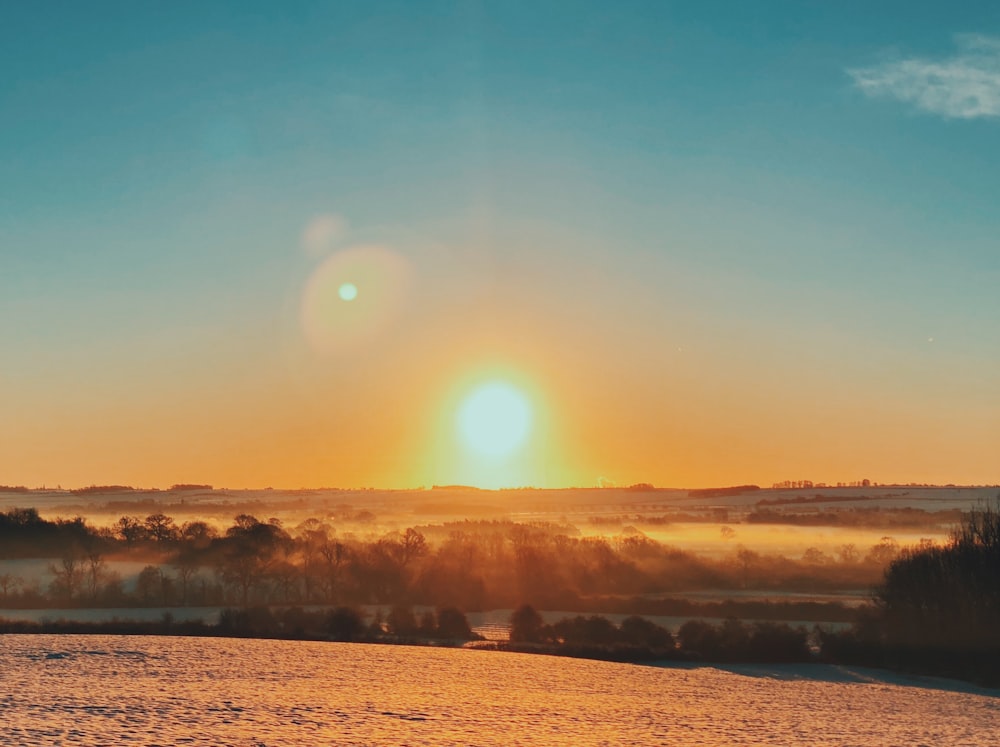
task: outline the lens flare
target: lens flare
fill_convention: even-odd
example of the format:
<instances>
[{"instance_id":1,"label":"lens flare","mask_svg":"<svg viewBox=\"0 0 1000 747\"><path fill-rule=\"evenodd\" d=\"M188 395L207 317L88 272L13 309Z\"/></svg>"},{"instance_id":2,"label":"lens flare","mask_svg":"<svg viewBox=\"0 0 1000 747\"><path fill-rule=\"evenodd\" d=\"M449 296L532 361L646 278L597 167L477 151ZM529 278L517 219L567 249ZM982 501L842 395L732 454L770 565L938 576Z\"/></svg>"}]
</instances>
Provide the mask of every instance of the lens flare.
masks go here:
<instances>
[{"instance_id":1,"label":"lens flare","mask_svg":"<svg viewBox=\"0 0 1000 747\"><path fill-rule=\"evenodd\" d=\"M304 288L300 309L300 320L305 338L314 351L324 354L336 353L376 339L396 318L404 300L410 274L409 265L401 255L383 246L363 246L348 249L331 256L317 267Z\"/></svg>"}]
</instances>

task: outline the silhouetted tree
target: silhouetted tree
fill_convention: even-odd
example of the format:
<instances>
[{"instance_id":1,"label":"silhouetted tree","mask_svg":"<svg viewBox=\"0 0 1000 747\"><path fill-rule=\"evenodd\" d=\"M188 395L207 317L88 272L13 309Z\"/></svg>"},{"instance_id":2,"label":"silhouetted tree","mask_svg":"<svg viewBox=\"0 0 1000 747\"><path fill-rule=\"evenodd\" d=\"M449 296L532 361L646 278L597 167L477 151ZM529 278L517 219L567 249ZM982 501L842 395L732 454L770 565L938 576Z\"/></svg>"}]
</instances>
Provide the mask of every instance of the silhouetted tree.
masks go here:
<instances>
[{"instance_id":1,"label":"silhouetted tree","mask_svg":"<svg viewBox=\"0 0 1000 747\"><path fill-rule=\"evenodd\" d=\"M141 604L149 606L163 602L163 587L162 574L160 568L154 565L147 565L139 573L136 580L136 595Z\"/></svg>"},{"instance_id":2,"label":"silhouetted tree","mask_svg":"<svg viewBox=\"0 0 1000 747\"><path fill-rule=\"evenodd\" d=\"M644 618L636 616L631 616L622 621L620 628L622 640L631 645L648 647L658 649L674 649L674 639L669 630Z\"/></svg>"},{"instance_id":3,"label":"silhouetted tree","mask_svg":"<svg viewBox=\"0 0 1000 747\"><path fill-rule=\"evenodd\" d=\"M267 572L281 543L289 541L289 537L280 526L274 523L262 523L250 514L240 514L235 518L234 525L226 530L226 536L220 541L222 549L219 568L224 581L237 589L241 602L244 606L249 605L251 590L262 585L266 578Z\"/></svg>"},{"instance_id":4,"label":"silhouetted tree","mask_svg":"<svg viewBox=\"0 0 1000 747\"><path fill-rule=\"evenodd\" d=\"M746 589L750 587L751 577L751 571L760 560L760 554L747 548L739 546L735 554L735 559L740 575L742 588Z\"/></svg>"},{"instance_id":5,"label":"silhouetted tree","mask_svg":"<svg viewBox=\"0 0 1000 747\"><path fill-rule=\"evenodd\" d=\"M389 633L394 635L403 637L416 635L419 631L419 627L415 616L412 607L405 605L394 605L388 615L386 621Z\"/></svg>"},{"instance_id":6,"label":"silhouetted tree","mask_svg":"<svg viewBox=\"0 0 1000 747\"><path fill-rule=\"evenodd\" d=\"M749 645L751 658L758 661L773 662L792 662L805 661L810 658L807 632L801 627L793 628L786 624L782 624L762 621L754 623L751 629Z\"/></svg>"},{"instance_id":7,"label":"silhouetted tree","mask_svg":"<svg viewBox=\"0 0 1000 747\"><path fill-rule=\"evenodd\" d=\"M146 517L143 524L145 531L147 537L156 542L161 543L171 542L177 539L179 531L175 524L173 519L162 513L155 513Z\"/></svg>"},{"instance_id":8,"label":"silhouetted tree","mask_svg":"<svg viewBox=\"0 0 1000 747\"><path fill-rule=\"evenodd\" d=\"M419 629L420 634L428 637L432 637L436 634L437 628L437 621L434 613L430 611L426 611L420 616Z\"/></svg>"},{"instance_id":9,"label":"silhouetted tree","mask_svg":"<svg viewBox=\"0 0 1000 747\"><path fill-rule=\"evenodd\" d=\"M105 578L107 567L100 550L93 544L85 553L86 570L85 568L86 589L88 596L92 599L96 600L103 580Z\"/></svg>"},{"instance_id":10,"label":"silhouetted tree","mask_svg":"<svg viewBox=\"0 0 1000 747\"><path fill-rule=\"evenodd\" d=\"M543 632L545 625L542 617L533 607L527 604L523 604L514 611L510 618L510 641L515 642L540 643L544 640Z\"/></svg>"},{"instance_id":11,"label":"silhouetted tree","mask_svg":"<svg viewBox=\"0 0 1000 747\"><path fill-rule=\"evenodd\" d=\"M85 568L83 552L79 547L74 545L65 550L58 565L53 564L48 567L54 577L50 586L53 596L66 602L71 602L79 596L84 579Z\"/></svg>"},{"instance_id":12,"label":"silhouetted tree","mask_svg":"<svg viewBox=\"0 0 1000 747\"><path fill-rule=\"evenodd\" d=\"M138 517L130 516L122 516L113 527L117 535L124 541L126 548L131 549L138 543L147 537L146 527Z\"/></svg>"},{"instance_id":13,"label":"silhouetted tree","mask_svg":"<svg viewBox=\"0 0 1000 747\"><path fill-rule=\"evenodd\" d=\"M0 597L5 603L8 601L10 592L14 591L23 584L23 578L10 573L6 572L0 575Z\"/></svg>"},{"instance_id":14,"label":"silhouetted tree","mask_svg":"<svg viewBox=\"0 0 1000 747\"><path fill-rule=\"evenodd\" d=\"M837 550L838 559L843 563L856 563L860 558L860 554L853 543L847 543L842 545Z\"/></svg>"},{"instance_id":15,"label":"silhouetted tree","mask_svg":"<svg viewBox=\"0 0 1000 747\"><path fill-rule=\"evenodd\" d=\"M296 529L298 537L297 545L300 561L304 597L306 601L313 601L318 599L322 585L322 559L321 549L329 543L329 537L328 528L315 518L310 518L300 524Z\"/></svg>"},{"instance_id":16,"label":"silhouetted tree","mask_svg":"<svg viewBox=\"0 0 1000 747\"><path fill-rule=\"evenodd\" d=\"M877 544L872 546L865 558L866 562L881 566L887 565L900 554L900 547L897 541L893 537L883 536Z\"/></svg>"},{"instance_id":17,"label":"silhouetted tree","mask_svg":"<svg viewBox=\"0 0 1000 747\"><path fill-rule=\"evenodd\" d=\"M953 532L950 544L945 547L927 545L904 551L886 569L884 581L876 590L885 639L895 645L917 645L1000 651L1000 557L1000 496L995 504L984 506L969 513L965 522Z\"/></svg>"},{"instance_id":18,"label":"silhouetted tree","mask_svg":"<svg viewBox=\"0 0 1000 747\"><path fill-rule=\"evenodd\" d=\"M336 540L326 540L318 548L321 559L323 586L326 600L330 602L337 602L341 594L345 571L353 556L348 546Z\"/></svg>"},{"instance_id":19,"label":"silhouetted tree","mask_svg":"<svg viewBox=\"0 0 1000 747\"><path fill-rule=\"evenodd\" d=\"M616 643L619 639L619 630L606 618L597 615L588 617L578 616L561 620L553 625L552 629L555 636L566 644L607 646Z\"/></svg>"},{"instance_id":20,"label":"silhouetted tree","mask_svg":"<svg viewBox=\"0 0 1000 747\"><path fill-rule=\"evenodd\" d=\"M708 622L696 619L685 622L678 631L678 638L681 649L685 651L698 653L708 657L718 656L721 646L721 637L718 630Z\"/></svg>"},{"instance_id":21,"label":"silhouetted tree","mask_svg":"<svg viewBox=\"0 0 1000 747\"><path fill-rule=\"evenodd\" d=\"M329 612L326 622L326 629L332 640L348 642L358 640L362 637L365 628L361 614L356 610L346 607L339 607Z\"/></svg>"},{"instance_id":22,"label":"silhouetted tree","mask_svg":"<svg viewBox=\"0 0 1000 747\"><path fill-rule=\"evenodd\" d=\"M453 607L438 609L436 617L436 635L441 638L459 640L470 640L475 637L472 632L464 613Z\"/></svg>"}]
</instances>

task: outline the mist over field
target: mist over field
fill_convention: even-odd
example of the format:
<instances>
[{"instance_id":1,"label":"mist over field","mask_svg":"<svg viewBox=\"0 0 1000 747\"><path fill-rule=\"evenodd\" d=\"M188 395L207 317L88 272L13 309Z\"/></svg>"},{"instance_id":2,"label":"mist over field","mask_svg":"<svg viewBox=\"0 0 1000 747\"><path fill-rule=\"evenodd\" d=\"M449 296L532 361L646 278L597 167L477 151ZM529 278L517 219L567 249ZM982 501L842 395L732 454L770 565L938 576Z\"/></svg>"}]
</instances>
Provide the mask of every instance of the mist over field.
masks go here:
<instances>
[{"instance_id":1,"label":"mist over field","mask_svg":"<svg viewBox=\"0 0 1000 747\"><path fill-rule=\"evenodd\" d=\"M643 485L626 488L488 491L458 486L406 491L316 489L236 491L197 485L150 491L113 485L73 490L9 490L0 494L4 536L0 538L2 606L149 608L236 604L282 604L453 605L468 612L510 609L527 600L546 610L639 611L667 616L697 609L679 604L795 602L801 616L842 620L849 616L829 603L850 608L866 601L885 568L904 548L942 545L965 513L997 493L996 488L889 486L759 489L753 486L711 490L658 489ZM792 609L755 611L796 620ZM700 610L723 617L719 607ZM30 504L36 512L17 511Z\"/></svg>"}]
</instances>

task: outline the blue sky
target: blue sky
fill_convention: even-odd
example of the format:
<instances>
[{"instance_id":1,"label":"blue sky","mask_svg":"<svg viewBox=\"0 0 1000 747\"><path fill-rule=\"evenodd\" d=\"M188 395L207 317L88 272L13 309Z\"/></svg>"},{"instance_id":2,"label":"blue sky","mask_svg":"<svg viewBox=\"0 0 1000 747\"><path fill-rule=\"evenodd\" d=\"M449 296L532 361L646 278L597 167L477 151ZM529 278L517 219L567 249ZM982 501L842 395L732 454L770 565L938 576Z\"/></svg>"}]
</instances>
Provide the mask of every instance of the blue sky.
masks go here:
<instances>
[{"instance_id":1,"label":"blue sky","mask_svg":"<svg viewBox=\"0 0 1000 747\"><path fill-rule=\"evenodd\" d=\"M0 403L24 432L2 445L0 482L111 481L80 466L95 449L120 450L127 428L91 443L83 433L60 436L63 418L146 407L173 391L173 405L223 418L256 411L262 396L329 400L331 423L346 417L340 399L364 401L391 385L383 377L412 350L471 347L488 357L561 357L545 365L557 380L588 370L576 402L615 400L605 424L625 451L646 456L590 465L599 449L580 447L560 479L585 483L596 474L673 484L795 479L794 468L849 479L855 466L883 479L985 481L996 469L978 447L941 457L940 438L999 441L1000 295L1000 211L1000 9L995 4L831 3L293 3L16 3L7 8L0 35L0 343L5 350ZM300 246L303 227L321 215L337 215L344 228L335 246L375 243L393 246L415 269L419 288L398 320L351 360L312 358L301 352L298 299L318 259ZM886 426L850 450L845 440L759 452L746 427L730 430L720 400L736 408L731 419L787 434L835 413L839 396ZM680 457L662 464L628 440L638 421L679 422L684 398L699 403L722 440L697 427L656 432ZM356 470L347 481L410 485L417 455ZM149 443L181 471L211 471L172 440ZM204 440L199 450L229 464L263 446L219 447ZM160 480L152 465L132 471L107 458L96 462L136 482ZM303 482L333 480L348 467L339 462L303 475ZM292 479L292 467L256 475L247 482ZM912 435L912 448L886 448L887 433ZM294 418L260 414L258 421L291 429ZM607 394L620 388L646 391L645 402ZM715 451L718 480L695 455ZM375 443L388 426L374 424L360 443ZM221 394L234 378L247 386L243 394ZM177 427L162 415L151 418L149 429ZM63 472L43 445L55 441ZM332 450L346 447L317 425ZM834 431L868 427L847 418Z\"/></svg>"}]
</instances>

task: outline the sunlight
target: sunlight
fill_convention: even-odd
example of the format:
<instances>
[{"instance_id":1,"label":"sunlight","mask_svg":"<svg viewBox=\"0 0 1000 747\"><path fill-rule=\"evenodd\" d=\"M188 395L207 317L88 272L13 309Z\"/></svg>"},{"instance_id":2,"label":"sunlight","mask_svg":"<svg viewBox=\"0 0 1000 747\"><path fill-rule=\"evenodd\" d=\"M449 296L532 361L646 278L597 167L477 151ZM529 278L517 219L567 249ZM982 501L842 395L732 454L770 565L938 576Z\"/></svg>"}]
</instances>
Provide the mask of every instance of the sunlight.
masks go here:
<instances>
[{"instance_id":1,"label":"sunlight","mask_svg":"<svg viewBox=\"0 0 1000 747\"><path fill-rule=\"evenodd\" d=\"M417 485L464 485L484 489L502 489L520 487L553 487L575 479L567 467L553 411L553 402L544 377L538 374L535 361L523 360L517 366L505 361L494 360L459 366L452 377L442 378L436 395L426 399L426 427L421 438L423 448L411 478Z\"/></svg>"},{"instance_id":2,"label":"sunlight","mask_svg":"<svg viewBox=\"0 0 1000 747\"><path fill-rule=\"evenodd\" d=\"M523 444L530 431L532 420L531 407L525 395L511 384L503 381L491 381L476 388L463 402L458 412L457 423L463 446L478 454L489 457L504 457L511 454Z\"/></svg>"}]
</instances>

